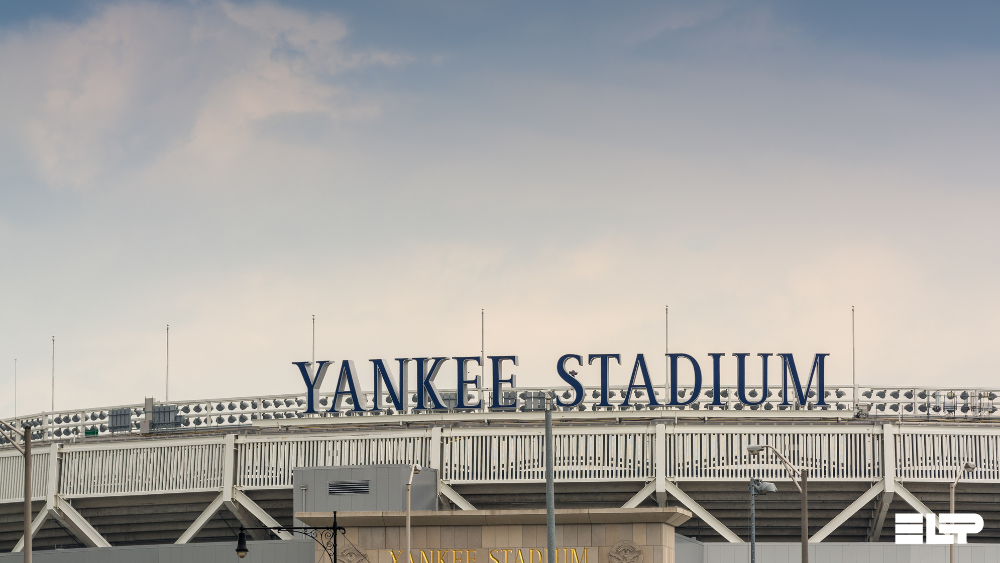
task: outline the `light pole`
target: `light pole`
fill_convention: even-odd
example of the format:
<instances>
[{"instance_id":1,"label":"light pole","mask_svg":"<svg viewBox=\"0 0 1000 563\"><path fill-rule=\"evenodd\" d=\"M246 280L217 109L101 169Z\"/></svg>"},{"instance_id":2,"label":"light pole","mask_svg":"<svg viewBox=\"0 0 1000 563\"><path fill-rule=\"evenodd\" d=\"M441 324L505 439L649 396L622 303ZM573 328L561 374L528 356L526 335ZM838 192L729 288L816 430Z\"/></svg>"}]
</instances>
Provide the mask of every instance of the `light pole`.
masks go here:
<instances>
[{"instance_id":1,"label":"light pole","mask_svg":"<svg viewBox=\"0 0 1000 563\"><path fill-rule=\"evenodd\" d=\"M325 551L329 561L333 563L337 562L337 533L346 534L346 529L337 525L337 512L333 511L333 527L307 527L283 526L245 527L241 526L237 538L237 546L235 550L239 559L245 558L249 553L249 547L246 541L246 530L265 530L275 532L282 531L304 535L311 538Z\"/></svg>"},{"instance_id":2,"label":"light pole","mask_svg":"<svg viewBox=\"0 0 1000 563\"><path fill-rule=\"evenodd\" d=\"M403 563L411 563L411 492L413 477L416 474L420 473L422 467L418 464L411 464L411 471L406 488L406 493L407 497L406 502L406 556Z\"/></svg>"},{"instance_id":3,"label":"light pole","mask_svg":"<svg viewBox=\"0 0 1000 563\"><path fill-rule=\"evenodd\" d=\"M976 470L976 464L971 462L965 462L962 466L957 469L955 479L950 485L950 513L955 514L955 493L958 482L964 471L971 472ZM951 563L955 563L956 557L956 547L954 541L950 544L950 559Z\"/></svg>"},{"instance_id":4,"label":"light pole","mask_svg":"<svg viewBox=\"0 0 1000 563\"><path fill-rule=\"evenodd\" d=\"M747 450L753 455L758 455L766 448L771 449L778 457L792 478L793 482L799 490L801 494L801 559L802 563L808 563L808 542L809 538L808 515L808 468L796 469L775 447L768 445L748 445Z\"/></svg>"},{"instance_id":5,"label":"light pole","mask_svg":"<svg viewBox=\"0 0 1000 563\"><path fill-rule=\"evenodd\" d=\"M14 434L9 434L1 427L0 432L24 457L24 532L23 563L32 563L32 535L31 531L32 515L31 499L32 495L31 476L31 426L26 423L21 431L17 429L1 419L0 423ZM23 448L16 443L16 436L23 438Z\"/></svg>"},{"instance_id":6,"label":"light pole","mask_svg":"<svg viewBox=\"0 0 1000 563\"><path fill-rule=\"evenodd\" d=\"M765 482L759 479L752 479L748 488L750 495L750 536L751 542L750 563L756 563L755 554L755 500L756 496L765 494L768 492L776 492L777 490L774 484L769 482Z\"/></svg>"},{"instance_id":7,"label":"light pole","mask_svg":"<svg viewBox=\"0 0 1000 563\"><path fill-rule=\"evenodd\" d=\"M546 489L546 516L547 538L547 563L556 563L555 527L554 506L554 450L552 424L552 390L544 391L545 411L545 467Z\"/></svg>"}]
</instances>

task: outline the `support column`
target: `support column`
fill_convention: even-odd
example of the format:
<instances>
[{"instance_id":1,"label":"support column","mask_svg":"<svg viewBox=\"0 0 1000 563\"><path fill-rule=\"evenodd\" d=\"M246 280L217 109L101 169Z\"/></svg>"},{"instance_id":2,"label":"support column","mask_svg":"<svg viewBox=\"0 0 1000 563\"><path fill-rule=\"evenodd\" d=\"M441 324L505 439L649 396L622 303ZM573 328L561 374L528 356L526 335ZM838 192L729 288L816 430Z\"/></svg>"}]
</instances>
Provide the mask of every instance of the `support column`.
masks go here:
<instances>
[{"instance_id":1,"label":"support column","mask_svg":"<svg viewBox=\"0 0 1000 563\"><path fill-rule=\"evenodd\" d=\"M82 543L88 547L111 547L111 545L84 517L77 512L67 500L57 496L54 505L51 509L51 512L63 527Z\"/></svg>"},{"instance_id":2,"label":"support column","mask_svg":"<svg viewBox=\"0 0 1000 563\"><path fill-rule=\"evenodd\" d=\"M657 424L656 428L654 454L655 484L656 501L659 507L665 507L667 498L666 489L666 433L665 424Z\"/></svg>"},{"instance_id":3,"label":"support column","mask_svg":"<svg viewBox=\"0 0 1000 563\"><path fill-rule=\"evenodd\" d=\"M429 467L438 471L438 479L442 479L444 475L441 475L442 431L441 427L432 427L430 430L430 437L429 458L428 463Z\"/></svg>"},{"instance_id":4,"label":"support column","mask_svg":"<svg viewBox=\"0 0 1000 563\"><path fill-rule=\"evenodd\" d=\"M269 527L281 526L278 522L251 499L234 485L236 448L235 444L236 436L231 434L225 436L224 441L222 487L220 493L177 540L175 544L185 544L190 542L223 506L232 513L243 526L249 528L256 527L260 524ZM246 530L256 540L267 540L270 536L270 532L263 530ZM285 531L273 531L282 540L293 540L292 534Z\"/></svg>"},{"instance_id":5,"label":"support column","mask_svg":"<svg viewBox=\"0 0 1000 563\"><path fill-rule=\"evenodd\" d=\"M621 508L636 508L648 497L655 492L656 485L656 481L652 481L647 484L628 501Z\"/></svg>"},{"instance_id":6,"label":"support column","mask_svg":"<svg viewBox=\"0 0 1000 563\"><path fill-rule=\"evenodd\" d=\"M867 541L872 542L878 542L884 526L884 522L891 504L894 498L896 489L896 471L895 438L898 431L890 424L884 424L882 436L883 450L883 459L884 489L879 499L868 534Z\"/></svg>"},{"instance_id":7,"label":"support column","mask_svg":"<svg viewBox=\"0 0 1000 563\"><path fill-rule=\"evenodd\" d=\"M673 483L666 481L665 486L669 494L673 496L687 508L731 543L745 543L734 533L720 521L716 518Z\"/></svg>"},{"instance_id":8,"label":"support column","mask_svg":"<svg viewBox=\"0 0 1000 563\"><path fill-rule=\"evenodd\" d=\"M439 481L438 485L440 494L442 494L457 506L463 510L476 510L476 508L457 492L447 484Z\"/></svg>"},{"instance_id":9,"label":"support column","mask_svg":"<svg viewBox=\"0 0 1000 563\"><path fill-rule=\"evenodd\" d=\"M865 493L845 509L820 530L810 538L809 543L818 543L823 541L827 536L838 528L862 508L874 499L880 493L884 490L885 480L880 480Z\"/></svg>"},{"instance_id":10,"label":"support column","mask_svg":"<svg viewBox=\"0 0 1000 563\"><path fill-rule=\"evenodd\" d=\"M34 537L38 532L49 516L49 511L46 505L42 507L42 508L32 521L31 526L31 536ZM22 537L12 550L13 553L21 552L24 548L25 542L24 535Z\"/></svg>"}]
</instances>

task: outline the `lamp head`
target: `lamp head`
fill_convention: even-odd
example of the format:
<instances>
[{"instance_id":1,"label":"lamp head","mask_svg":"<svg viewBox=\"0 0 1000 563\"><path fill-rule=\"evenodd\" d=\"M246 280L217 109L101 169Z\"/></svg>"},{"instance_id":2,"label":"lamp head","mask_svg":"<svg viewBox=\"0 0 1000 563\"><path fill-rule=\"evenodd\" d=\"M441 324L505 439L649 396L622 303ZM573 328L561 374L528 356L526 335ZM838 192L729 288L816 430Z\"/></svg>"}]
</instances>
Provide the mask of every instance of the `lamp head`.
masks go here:
<instances>
[{"instance_id":1,"label":"lamp head","mask_svg":"<svg viewBox=\"0 0 1000 563\"><path fill-rule=\"evenodd\" d=\"M418 474L421 472L422 468L419 464L413 464L412 469L412 473L414 474Z\"/></svg>"},{"instance_id":2,"label":"lamp head","mask_svg":"<svg viewBox=\"0 0 1000 563\"><path fill-rule=\"evenodd\" d=\"M765 449L765 445L747 445L747 451L753 455L757 455Z\"/></svg>"},{"instance_id":3,"label":"lamp head","mask_svg":"<svg viewBox=\"0 0 1000 563\"><path fill-rule=\"evenodd\" d=\"M241 559L245 558L249 551L246 541L246 534L242 527L238 535L238 541L236 549L236 552L239 558Z\"/></svg>"},{"instance_id":4,"label":"lamp head","mask_svg":"<svg viewBox=\"0 0 1000 563\"><path fill-rule=\"evenodd\" d=\"M977 467L975 463L971 462L965 462L963 466L964 471L970 472L975 471Z\"/></svg>"},{"instance_id":5,"label":"lamp head","mask_svg":"<svg viewBox=\"0 0 1000 563\"><path fill-rule=\"evenodd\" d=\"M777 489L774 483L768 482L759 482L758 486L762 494L769 492L777 492Z\"/></svg>"}]
</instances>

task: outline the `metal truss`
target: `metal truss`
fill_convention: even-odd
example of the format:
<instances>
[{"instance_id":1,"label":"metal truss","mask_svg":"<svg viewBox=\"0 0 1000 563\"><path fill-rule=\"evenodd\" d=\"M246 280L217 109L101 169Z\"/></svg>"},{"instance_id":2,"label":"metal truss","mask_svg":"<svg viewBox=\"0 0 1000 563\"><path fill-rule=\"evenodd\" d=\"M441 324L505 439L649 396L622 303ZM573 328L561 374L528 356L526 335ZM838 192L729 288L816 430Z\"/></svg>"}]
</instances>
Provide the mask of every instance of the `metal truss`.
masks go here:
<instances>
[{"instance_id":1,"label":"metal truss","mask_svg":"<svg viewBox=\"0 0 1000 563\"><path fill-rule=\"evenodd\" d=\"M278 522L250 498L247 492L290 489L294 467L416 463L438 470L440 494L462 510L476 509L456 489L455 485L540 483L544 480L542 460L544 433L534 422L537 413L452 413L431 427L408 429L384 425L318 432L312 419L299 421L280 434L235 435L230 434L168 439L157 437L112 441L50 444L33 451L33 499L45 503L31 526L36 533L50 517L55 519L85 546L105 546L109 543L72 506L73 499L212 492L217 496L176 541L188 543L224 507L246 528L279 527ZM921 513L929 511L903 484L917 482L949 483L957 466L969 460L978 466L963 482L1000 484L1000 426L943 422L897 425L886 421L837 419L830 413L807 411L809 416L792 421L779 417L762 420L744 412L740 425L724 417L709 421L678 415L638 418L638 413L561 413L564 424L554 430L557 482L623 482L640 484L639 490L624 506L634 508L651 496L661 506L669 498L675 499L731 543L741 539L681 489L684 483L748 480L752 477L776 481L789 480L780 460L767 452L752 457L746 446L765 443L783 452L794 466L810 468L810 480L874 485L812 537L811 542L821 542L862 508L877 502L867 539L879 541L892 500L899 497ZM20 453L12 449L0 452L0 503L21 502ZM451 415L480 422L476 424L442 426Z\"/></svg>"}]
</instances>

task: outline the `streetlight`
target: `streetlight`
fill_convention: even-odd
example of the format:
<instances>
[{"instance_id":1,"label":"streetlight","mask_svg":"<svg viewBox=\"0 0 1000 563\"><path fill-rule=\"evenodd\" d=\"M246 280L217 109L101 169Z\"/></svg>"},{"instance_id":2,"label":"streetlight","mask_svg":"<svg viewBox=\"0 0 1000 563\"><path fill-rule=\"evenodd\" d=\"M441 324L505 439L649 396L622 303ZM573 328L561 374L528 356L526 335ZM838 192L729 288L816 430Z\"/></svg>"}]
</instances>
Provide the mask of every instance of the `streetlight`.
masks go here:
<instances>
[{"instance_id":1,"label":"streetlight","mask_svg":"<svg viewBox=\"0 0 1000 563\"><path fill-rule=\"evenodd\" d=\"M808 541L809 537L808 516L808 490L807 486L808 478L808 468L803 468L800 470L795 468L788 459L771 445L747 445L748 452L755 456L760 454L765 448L769 448L775 453L791 476L793 482L801 493L801 537L802 551L801 558L802 563L808 563ZM798 482L795 477L799 478Z\"/></svg>"},{"instance_id":2,"label":"streetlight","mask_svg":"<svg viewBox=\"0 0 1000 563\"><path fill-rule=\"evenodd\" d=\"M950 485L950 511L953 515L955 512L955 493L958 482L964 471L971 472L975 471L976 467L976 464L971 462L965 462L962 466L957 469L955 479ZM950 559L951 563L955 563L956 557L956 547L953 541L950 547Z\"/></svg>"},{"instance_id":3,"label":"streetlight","mask_svg":"<svg viewBox=\"0 0 1000 563\"><path fill-rule=\"evenodd\" d=\"M241 559L245 558L249 551L246 541L246 534L242 527L238 535L238 541L236 549L236 552L239 558Z\"/></svg>"},{"instance_id":4,"label":"streetlight","mask_svg":"<svg viewBox=\"0 0 1000 563\"><path fill-rule=\"evenodd\" d=\"M554 487L554 447L552 425L553 394L551 390L544 391L545 411L545 467L546 489L546 516L547 538L547 563L556 563L555 522Z\"/></svg>"},{"instance_id":5,"label":"streetlight","mask_svg":"<svg viewBox=\"0 0 1000 563\"><path fill-rule=\"evenodd\" d=\"M31 528L32 516L31 500L32 496L31 475L31 426L25 422L22 431L0 419L0 423L14 434L10 435L0 427L0 433L24 456L24 532L23 563L32 563L32 532ZM23 438L23 448L16 443L16 436Z\"/></svg>"},{"instance_id":6,"label":"streetlight","mask_svg":"<svg viewBox=\"0 0 1000 563\"><path fill-rule=\"evenodd\" d=\"M311 538L326 552L327 556L331 562L337 562L337 532L346 533L346 529L337 525L337 514L335 510L333 527L302 527L288 526L256 527L241 527L237 537L236 555L241 559L245 558L249 552L246 537L246 530L265 530L274 532L279 531L298 533Z\"/></svg>"},{"instance_id":7,"label":"streetlight","mask_svg":"<svg viewBox=\"0 0 1000 563\"><path fill-rule=\"evenodd\" d=\"M750 495L750 509L751 523L750 532L751 546L750 563L756 563L755 556L755 500L756 496L765 494L768 492L777 492L775 485L769 482L765 482L759 479L752 479L748 488Z\"/></svg>"},{"instance_id":8,"label":"streetlight","mask_svg":"<svg viewBox=\"0 0 1000 563\"><path fill-rule=\"evenodd\" d=\"M406 493L407 497L406 502L406 558L404 559L404 563L411 563L411 491L413 476L420 473L422 467L418 464L411 464L411 471L406 488Z\"/></svg>"}]
</instances>

